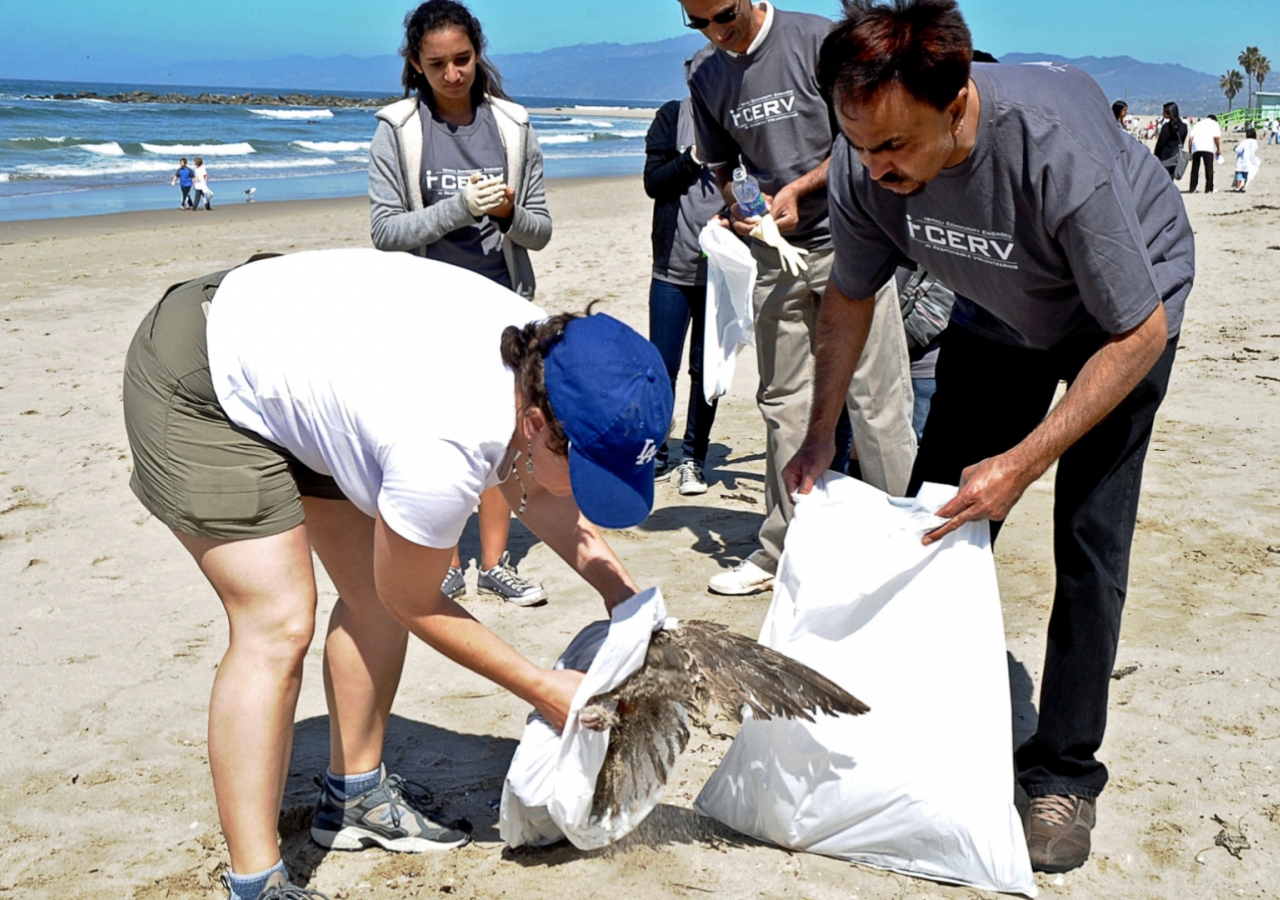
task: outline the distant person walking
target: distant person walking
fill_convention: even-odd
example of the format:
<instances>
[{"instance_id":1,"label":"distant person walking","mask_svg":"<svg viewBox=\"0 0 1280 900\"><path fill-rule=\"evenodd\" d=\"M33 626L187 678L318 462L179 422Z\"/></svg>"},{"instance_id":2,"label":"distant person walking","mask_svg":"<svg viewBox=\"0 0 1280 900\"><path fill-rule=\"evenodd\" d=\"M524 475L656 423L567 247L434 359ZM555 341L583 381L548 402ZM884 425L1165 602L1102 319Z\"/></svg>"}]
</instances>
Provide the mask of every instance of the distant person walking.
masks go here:
<instances>
[{"instance_id":1,"label":"distant person walking","mask_svg":"<svg viewBox=\"0 0 1280 900\"><path fill-rule=\"evenodd\" d=\"M1255 129L1251 127L1246 129L1245 138L1236 146L1236 163L1232 190L1238 192L1245 192L1251 173L1260 165L1257 154L1258 148L1257 133Z\"/></svg>"},{"instance_id":2,"label":"distant person walking","mask_svg":"<svg viewBox=\"0 0 1280 900\"><path fill-rule=\"evenodd\" d=\"M193 211L199 208L203 200L205 211L212 210L211 201L213 193L209 185L210 177L202 157L195 157L195 168L193 174L193 182L195 190L195 199L192 207Z\"/></svg>"},{"instance_id":3,"label":"distant person walking","mask_svg":"<svg viewBox=\"0 0 1280 900\"><path fill-rule=\"evenodd\" d=\"M171 179L171 185L178 185L181 190L182 198L180 204L180 209L194 208L191 196L191 192L194 181L194 174L192 170L187 164L187 158L180 158L180 165Z\"/></svg>"},{"instance_id":4,"label":"distant person walking","mask_svg":"<svg viewBox=\"0 0 1280 900\"><path fill-rule=\"evenodd\" d=\"M1159 133L1153 153L1170 174L1171 179L1176 180L1181 173L1177 171L1182 148L1187 138L1188 129L1186 123L1182 121L1177 104L1173 102L1164 103L1163 114L1165 121Z\"/></svg>"},{"instance_id":5,"label":"distant person walking","mask_svg":"<svg viewBox=\"0 0 1280 900\"><path fill-rule=\"evenodd\" d=\"M691 100L687 98L666 102L657 113L646 137L645 191L654 201L652 232L653 265L649 297L649 336L663 357L674 392L683 353L685 337L693 324L689 355L690 394L679 464L673 468L680 495L692 495L706 493L705 465L717 404L705 400L702 381L706 302L706 261L699 246L698 233L726 205L714 173L702 162L697 152ZM673 474L667 441L663 443L656 458L655 476L661 480Z\"/></svg>"},{"instance_id":6,"label":"distant person walking","mask_svg":"<svg viewBox=\"0 0 1280 900\"><path fill-rule=\"evenodd\" d=\"M1280 144L1280 120L1273 119L1268 124L1269 135L1267 140L1268 145L1275 144Z\"/></svg>"},{"instance_id":7,"label":"distant person walking","mask_svg":"<svg viewBox=\"0 0 1280 900\"><path fill-rule=\"evenodd\" d=\"M532 301L536 283L528 251L544 248L552 235L552 220L546 205L541 151L526 109L510 100L502 89L499 73L484 56L485 44L481 24L463 4L447 0L428 0L406 17L402 49L405 98L378 111L369 172L372 242L381 251L405 251L474 271ZM511 511L498 488L482 493L479 505L481 555L478 591L524 607L545 602L547 594L543 587L520 577L506 552ZM441 590L453 600L463 597L467 589L457 549Z\"/></svg>"},{"instance_id":8,"label":"distant person walking","mask_svg":"<svg viewBox=\"0 0 1280 900\"><path fill-rule=\"evenodd\" d=\"M1190 128L1187 143L1188 149L1191 154L1191 176L1189 192L1194 193L1197 187L1200 167L1202 163L1205 171L1205 193L1211 193L1214 189L1214 169L1217 158L1221 155L1221 129L1215 115L1211 115L1198 121Z\"/></svg>"}]
</instances>

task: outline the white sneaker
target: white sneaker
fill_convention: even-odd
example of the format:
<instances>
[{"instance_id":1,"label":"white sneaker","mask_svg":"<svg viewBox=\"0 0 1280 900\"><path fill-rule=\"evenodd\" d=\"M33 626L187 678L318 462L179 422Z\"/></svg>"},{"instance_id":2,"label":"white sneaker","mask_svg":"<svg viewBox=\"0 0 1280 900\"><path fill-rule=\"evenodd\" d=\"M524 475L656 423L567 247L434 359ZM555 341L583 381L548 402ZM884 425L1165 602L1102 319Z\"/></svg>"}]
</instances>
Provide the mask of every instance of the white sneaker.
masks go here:
<instances>
[{"instance_id":1,"label":"white sneaker","mask_svg":"<svg viewBox=\"0 0 1280 900\"><path fill-rule=\"evenodd\" d=\"M708 589L713 593L732 596L750 595L761 591L773 589L774 575L757 565L749 559L745 559L732 569L712 577L708 583Z\"/></svg>"},{"instance_id":2,"label":"white sneaker","mask_svg":"<svg viewBox=\"0 0 1280 900\"><path fill-rule=\"evenodd\" d=\"M685 460L675 469L674 474L677 480L679 494L687 496L705 494L709 488L704 478L702 466L694 460Z\"/></svg>"}]
</instances>

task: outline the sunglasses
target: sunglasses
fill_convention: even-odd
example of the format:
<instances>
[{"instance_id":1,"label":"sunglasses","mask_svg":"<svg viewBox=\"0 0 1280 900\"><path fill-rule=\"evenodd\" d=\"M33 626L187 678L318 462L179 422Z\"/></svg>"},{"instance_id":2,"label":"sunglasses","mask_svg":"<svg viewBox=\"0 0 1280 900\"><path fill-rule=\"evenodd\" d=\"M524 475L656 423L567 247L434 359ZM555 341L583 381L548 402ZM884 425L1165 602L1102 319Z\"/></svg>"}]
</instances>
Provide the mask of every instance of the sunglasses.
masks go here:
<instances>
[{"instance_id":1,"label":"sunglasses","mask_svg":"<svg viewBox=\"0 0 1280 900\"><path fill-rule=\"evenodd\" d=\"M720 12L709 18L702 18L688 15L684 10L682 5L682 15L686 27L699 30L704 30L710 27L712 23L724 25L735 21L739 15L739 5Z\"/></svg>"}]
</instances>

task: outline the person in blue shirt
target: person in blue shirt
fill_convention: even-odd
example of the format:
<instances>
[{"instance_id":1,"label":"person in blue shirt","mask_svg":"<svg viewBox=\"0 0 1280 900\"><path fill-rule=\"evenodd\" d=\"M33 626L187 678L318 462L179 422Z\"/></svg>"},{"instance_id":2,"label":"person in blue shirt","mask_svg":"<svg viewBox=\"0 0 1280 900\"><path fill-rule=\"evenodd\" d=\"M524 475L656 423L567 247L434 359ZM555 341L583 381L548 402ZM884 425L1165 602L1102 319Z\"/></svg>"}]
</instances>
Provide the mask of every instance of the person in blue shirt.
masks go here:
<instances>
[{"instance_id":1,"label":"person in blue shirt","mask_svg":"<svg viewBox=\"0 0 1280 900\"><path fill-rule=\"evenodd\" d=\"M194 204L190 195L194 177L192 170L188 167L186 158L180 158L180 165L174 174L171 183L179 186L182 193L182 200L180 204L180 209L194 209Z\"/></svg>"}]
</instances>

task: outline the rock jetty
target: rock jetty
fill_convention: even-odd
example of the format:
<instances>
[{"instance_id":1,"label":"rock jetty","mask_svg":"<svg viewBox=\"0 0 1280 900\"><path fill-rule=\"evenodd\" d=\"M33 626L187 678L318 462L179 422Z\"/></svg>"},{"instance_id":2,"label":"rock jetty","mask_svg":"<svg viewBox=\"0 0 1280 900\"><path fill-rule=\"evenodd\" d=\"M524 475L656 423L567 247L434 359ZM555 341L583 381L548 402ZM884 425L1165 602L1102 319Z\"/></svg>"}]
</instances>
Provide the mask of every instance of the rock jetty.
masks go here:
<instances>
[{"instance_id":1,"label":"rock jetty","mask_svg":"<svg viewBox=\"0 0 1280 900\"><path fill-rule=\"evenodd\" d=\"M398 100L399 96L390 96L363 98L332 95L313 95L298 93L275 95L253 94L214 94L206 92L196 95L135 90L111 95L101 95L96 92L84 91L38 96L29 94L23 99L48 100L100 100L115 103L152 103L230 105L276 107L374 108L382 107Z\"/></svg>"}]
</instances>

